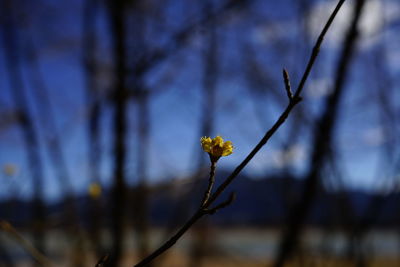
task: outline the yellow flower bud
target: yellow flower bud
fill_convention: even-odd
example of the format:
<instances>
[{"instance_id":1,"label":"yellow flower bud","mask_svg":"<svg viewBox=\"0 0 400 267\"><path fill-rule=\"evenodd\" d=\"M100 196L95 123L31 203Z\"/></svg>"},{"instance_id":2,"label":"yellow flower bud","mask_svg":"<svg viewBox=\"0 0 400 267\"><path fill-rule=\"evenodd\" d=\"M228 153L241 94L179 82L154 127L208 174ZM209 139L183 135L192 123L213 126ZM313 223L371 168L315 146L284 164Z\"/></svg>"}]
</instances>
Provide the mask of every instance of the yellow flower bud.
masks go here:
<instances>
[{"instance_id":1,"label":"yellow flower bud","mask_svg":"<svg viewBox=\"0 0 400 267\"><path fill-rule=\"evenodd\" d=\"M203 150L208 153L212 159L216 161L217 160L222 156L227 156L233 153L233 146L231 141L226 141L224 142L223 138L220 136L216 136L216 137L212 139L209 137L203 137L200 139Z\"/></svg>"}]
</instances>

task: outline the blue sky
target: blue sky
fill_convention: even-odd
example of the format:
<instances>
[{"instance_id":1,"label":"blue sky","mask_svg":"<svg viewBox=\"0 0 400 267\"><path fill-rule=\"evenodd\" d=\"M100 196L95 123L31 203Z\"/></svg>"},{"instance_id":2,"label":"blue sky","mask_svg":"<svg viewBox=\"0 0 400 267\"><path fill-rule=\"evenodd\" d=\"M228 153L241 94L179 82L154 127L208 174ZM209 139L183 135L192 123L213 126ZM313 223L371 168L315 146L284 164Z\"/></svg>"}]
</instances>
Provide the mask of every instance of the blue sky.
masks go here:
<instances>
[{"instance_id":1,"label":"blue sky","mask_svg":"<svg viewBox=\"0 0 400 267\"><path fill-rule=\"evenodd\" d=\"M293 8L289 8L291 1L283 1L272 8L264 8L266 1L256 1L251 7L252 13L240 13L218 26L218 41L220 74L217 89L216 123L213 135L219 134L233 142L236 148L233 155L219 161L220 168L232 169L243 159L283 110L286 104L281 75L282 66L288 68L294 86L302 72L305 57L335 1L318 1L310 8L311 15L309 36L298 40L298 19ZM379 172L382 146L390 142L396 143L383 131L378 114L379 107L375 100L377 85L368 79L370 58L378 46L386 44L387 62L391 77L398 77L400 61L398 37L393 33L398 31L400 16L400 4L396 1L381 1L373 0L366 9L362 24L361 48L355 59L341 110L335 141L345 185L355 189L376 190L387 187L386 181L395 181L396 174L392 172ZM88 176L87 139L85 130L88 112L84 96L84 75L81 63L81 1L53 3L44 0L45 8L35 7L29 18L31 24L19 32L22 39L31 34L38 49L39 62L49 93L69 170L76 193L85 193L90 180ZM204 47L204 36L200 30L193 35L185 47L149 73L145 80L147 84L162 88L151 100L151 140L149 148L149 178L153 183L169 177L184 177L193 171L195 154L201 153L199 143L199 123L201 119L202 55ZM318 117L323 100L333 82L331 78L349 16L352 2L345 5L327 38L314 71L305 89L302 109L310 120ZM258 178L276 172L289 165L294 173L301 174L308 162L310 134L306 129L300 129L297 141L287 152L282 151L281 142L286 140L293 115L272 140L254 159L244 171ZM4 173L1 178L5 186L0 186L0 198L7 198L13 195L28 198L31 193L31 181L22 144L20 130L15 124L0 130L0 166L15 165L18 170L14 177L7 177ZM243 45L256 51L256 59L276 88L256 91L249 90L249 83L245 80L243 72ZM101 180L104 185L110 185L112 165L112 109L108 106L102 121L102 159ZM128 183L135 183L136 160L134 151L136 144L136 106L131 104L129 108L129 135L127 140L128 158L126 171ZM41 154L45 164L45 194L48 199L60 198L61 190L47 152L42 148ZM3 111L14 110L9 91L9 84L5 70L3 51L0 55L0 101ZM37 128L43 145L44 130L42 126L43 120L38 117L35 106L42 104L32 96L38 93L32 88L27 75L29 69L25 62L24 67L25 83ZM109 62L107 26L102 12L98 20L99 48L100 62ZM186 18L178 11L189 7L181 2L170 6L169 25L179 28L183 21L190 20L189 14L196 14L196 8L192 6ZM389 91L392 108L399 113L399 90L397 85ZM105 88L111 77L105 66L101 76L101 84ZM167 74L173 77L166 83L156 83ZM166 36L161 36L153 45L162 45ZM393 133L398 133L399 127L393 125ZM386 18L387 27L380 22Z\"/></svg>"}]
</instances>

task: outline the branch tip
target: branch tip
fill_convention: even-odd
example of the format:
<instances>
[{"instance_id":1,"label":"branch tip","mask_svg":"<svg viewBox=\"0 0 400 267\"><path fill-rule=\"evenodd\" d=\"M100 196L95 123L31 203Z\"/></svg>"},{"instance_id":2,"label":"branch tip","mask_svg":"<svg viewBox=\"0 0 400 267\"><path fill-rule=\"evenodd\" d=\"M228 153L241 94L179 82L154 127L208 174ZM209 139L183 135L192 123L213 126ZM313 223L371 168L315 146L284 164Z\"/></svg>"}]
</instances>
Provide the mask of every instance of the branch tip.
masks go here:
<instances>
[{"instance_id":1,"label":"branch tip","mask_svg":"<svg viewBox=\"0 0 400 267\"><path fill-rule=\"evenodd\" d=\"M291 90L291 86L290 82L289 75L286 69L283 68L283 76L285 87L286 92L289 99L290 100L294 99L293 98L293 94Z\"/></svg>"}]
</instances>

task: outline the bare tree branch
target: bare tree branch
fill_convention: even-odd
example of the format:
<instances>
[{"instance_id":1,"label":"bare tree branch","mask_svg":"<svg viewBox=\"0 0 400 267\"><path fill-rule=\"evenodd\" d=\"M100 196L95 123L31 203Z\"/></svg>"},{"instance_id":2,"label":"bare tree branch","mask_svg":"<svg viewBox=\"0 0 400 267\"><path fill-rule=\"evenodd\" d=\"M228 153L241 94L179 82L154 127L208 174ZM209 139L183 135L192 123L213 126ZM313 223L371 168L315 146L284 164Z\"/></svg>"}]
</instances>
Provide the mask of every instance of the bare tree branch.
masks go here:
<instances>
[{"instance_id":1,"label":"bare tree branch","mask_svg":"<svg viewBox=\"0 0 400 267\"><path fill-rule=\"evenodd\" d=\"M347 71L350 63L358 33L357 27L361 12L364 4L364 0L358 0L355 7L352 22L345 38L343 50L338 63L335 80L335 86L333 92L326 101L325 109L320 118L316 126L313 146L314 148L311 158L311 165L307 174L303 192L299 202L294 207L288 219L288 225L283 235L279 250L273 266L278 267L284 266L285 262L295 249L297 245L299 236L307 215L310 209L318 189L318 183L324 163L330 149L332 138L332 134L336 121L339 105L343 90L344 85L347 75Z\"/></svg>"},{"instance_id":2,"label":"bare tree branch","mask_svg":"<svg viewBox=\"0 0 400 267\"><path fill-rule=\"evenodd\" d=\"M315 61L318 55L319 50L325 36L330 26L345 0L340 0L328 20L320 34L316 42L302 78L293 97L284 111L275 123L266 133L260 141L249 154L224 181L210 197L204 206L200 207L178 232L151 254L147 257L135 265L135 267L145 266L151 262L170 248L175 244L188 229L204 215L208 214L207 209L212 203L214 203L226 188L237 176L258 152L262 148L285 121L294 107L301 101L300 95L302 91Z\"/></svg>"}]
</instances>

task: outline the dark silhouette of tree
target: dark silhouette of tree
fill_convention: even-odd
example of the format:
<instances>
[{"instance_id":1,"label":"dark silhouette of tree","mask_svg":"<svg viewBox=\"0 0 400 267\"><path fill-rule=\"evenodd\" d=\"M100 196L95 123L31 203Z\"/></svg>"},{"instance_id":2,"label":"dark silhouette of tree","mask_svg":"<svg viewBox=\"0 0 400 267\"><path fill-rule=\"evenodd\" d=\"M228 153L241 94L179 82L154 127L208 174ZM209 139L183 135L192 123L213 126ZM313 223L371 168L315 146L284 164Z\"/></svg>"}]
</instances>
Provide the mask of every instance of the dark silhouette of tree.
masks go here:
<instances>
[{"instance_id":1,"label":"dark silhouette of tree","mask_svg":"<svg viewBox=\"0 0 400 267\"><path fill-rule=\"evenodd\" d=\"M114 180L112 196L112 209L111 213L112 227L112 249L108 266L119 266L123 252L123 242L125 225L124 224L124 216L126 201L126 183L125 179L126 151L127 117L126 118L127 100L126 73L127 62L126 61L126 53L125 10L125 1L121 0L115 1L108 1L109 16L110 22L110 30L112 38L112 46L114 62L114 69L115 81L113 93L114 113L113 123L114 145L114 170L113 172Z\"/></svg>"},{"instance_id":2,"label":"dark silhouette of tree","mask_svg":"<svg viewBox=\"0 0 400 267\"><path fill-rule=\"evenodd\" d=\"M327 97L322 114L316 125L314 132L313 150L309 169L301 198L296 206L294 206L287 220L287 228L284 232L277 256L273 265L276 267L284 266L285 263L296 249L305 221L319 190L320 182L327 156L330 152L334 130L337 123L341 97L342 97L347 76L347 73L355 47L358 34L358 23L365 1L363 0L358 0L354 10L352 22L345 39L343 47L336 70L335 84L332 94Z\"/></svg>"},{"instance_id":3,"label":"dark silhouette of tree","mask_svg":"<svg viewBox=\"0 0 400 267\"><path fill-rule=\"evenodd\" d=\"M82 24L82 63L85 74L85 84L86 100L88 108L87 136L88 138L87 144L88 144L89 179L93 184L100 185L100 170L102 155L100 141L100 129L101 117L105 101L99 91L97 78L98 74L98 65L96 55L97 47L96 43L97 39L95 24L100 5L97 0L86 0L84 5ZM103 206L100 199L95 197L91 199L90 210L90 234L97 258L105 254L104 249L100 238L103 221Z\"/></svg>"},{"instance_id":4,"label":"dark silhouette of tree","mask_svg":"<svg viewBox=\"0 0 400 267\"><path fill-rule=\"evenodd\" d=\"M1 7L2 22L1 20L2 42L4 50L4 56L10 84L11 92L15 105L21 111L21 117L19 123L22 133L27 159L33 179L33 188L34 194L32 202L32 209L33 217L32 228L34 236L34 243L36 248L42 253L46 250L44 241L45 235L45 205L43 202L43 181L44 177L43 170L43 164L40 155L40 147L38 134L31 116L31 110L29 106L22 75L21 62L21 48L14 15L16 7L11 1L3 1Z\"/></svg>"}]
</instances>

